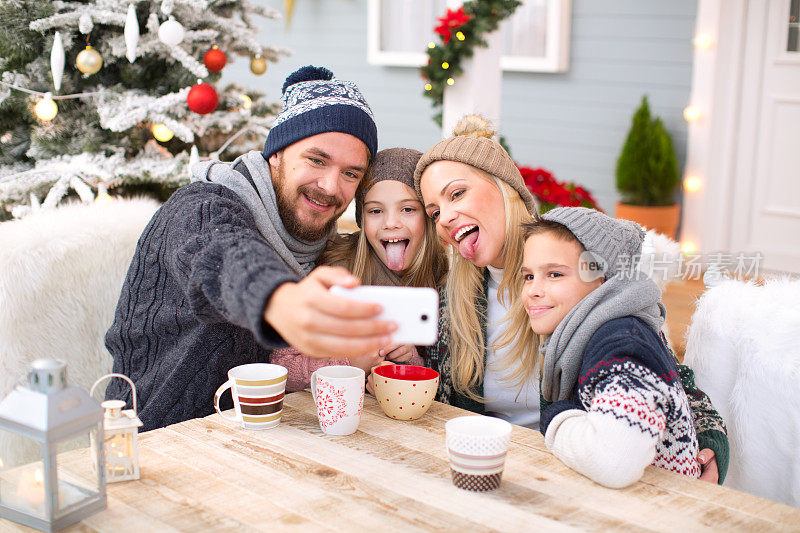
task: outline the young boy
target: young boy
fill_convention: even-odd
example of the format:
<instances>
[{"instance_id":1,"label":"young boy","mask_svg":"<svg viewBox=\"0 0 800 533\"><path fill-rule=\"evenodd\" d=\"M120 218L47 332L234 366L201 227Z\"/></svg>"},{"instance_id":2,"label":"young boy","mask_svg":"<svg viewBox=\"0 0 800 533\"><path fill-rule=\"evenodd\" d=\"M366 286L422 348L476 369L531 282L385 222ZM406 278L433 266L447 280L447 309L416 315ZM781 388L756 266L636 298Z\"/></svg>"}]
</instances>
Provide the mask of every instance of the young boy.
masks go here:
<instances>
[{"instance_id":1,"label":"young boy","mask_svg":"<svg viewBox=\"0 0 800 533\"><path fill-rule=\"evenodd\" d=\"M640 479L646 466L651 464L696 478L702 473L696 460L698 445L691 409L677 372L676 364L658 335L666 314L656 284L636 268L645 231L635 223L611 218L599 212L583 208L555 208L525 227L523 270L525 284L521 299L533 332L544 337L540 347L543 398L548 402L542 413L540 427L549 450L572 469L607 487L622 488Z\"/></svg>"}]
</instances>

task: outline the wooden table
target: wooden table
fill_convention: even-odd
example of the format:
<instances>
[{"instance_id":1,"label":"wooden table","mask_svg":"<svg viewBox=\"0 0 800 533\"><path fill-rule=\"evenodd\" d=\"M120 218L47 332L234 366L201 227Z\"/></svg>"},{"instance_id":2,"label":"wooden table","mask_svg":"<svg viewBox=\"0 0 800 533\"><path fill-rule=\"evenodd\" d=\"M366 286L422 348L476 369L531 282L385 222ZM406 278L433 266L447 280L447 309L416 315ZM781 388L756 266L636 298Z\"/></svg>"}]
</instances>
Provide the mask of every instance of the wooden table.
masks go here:
<instances>
[{"instance_id":1,"label":"wooden table","mask_svg":"<svg viewBox=\"0 0 800 533\"><path fill-rule=\"evenodd\" d=\"M309 392L288 394L280 426L266 431L245 431L214 415L146 433L140 436L141 480L108 485L108 509L88 518L69 530L120 532L233 530L242 531L335 530L456 531L668 530L673 531L736 530L755 531L800 530L800 510L651 467L640 482L624 490L605 489L567 468L546 450L541 433L515 426L500 490L489 493L471 493L455 488L451 483L445 442L444 421L468 413L436 402L421 420L404 422L387 419L372 396L367 396L358 433L343 437L326 436L320 430ZM0 519L0 531L24 528Z\"/></svg>"}]
</instances>

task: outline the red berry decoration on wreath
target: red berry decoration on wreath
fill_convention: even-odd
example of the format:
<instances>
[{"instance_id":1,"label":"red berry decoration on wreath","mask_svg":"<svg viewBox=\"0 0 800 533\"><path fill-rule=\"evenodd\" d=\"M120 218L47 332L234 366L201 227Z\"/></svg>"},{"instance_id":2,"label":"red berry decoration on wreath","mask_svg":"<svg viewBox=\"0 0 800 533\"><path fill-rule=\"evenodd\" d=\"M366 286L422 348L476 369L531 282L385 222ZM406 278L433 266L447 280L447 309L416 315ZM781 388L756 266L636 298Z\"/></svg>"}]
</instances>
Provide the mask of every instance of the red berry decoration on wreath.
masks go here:
<instances>
[{"instance_id":1,"label":"red berry decoration on wreath","mask_svg":"<svg viewBox=\"0 0 800 533\"><path fill-rule=\"evenodd\" d=\"M210 85L205 83L199 82L191 88L187 96L187 104L190 110L201 115L210 113L216 109L219 101L218 95L215 89Z\"/></svg>"},{"instance_id":2,"label":"red berry decoration on wreath","mask_svg":"<svg viewBox=\"0 0 800 533\"><path fill-rule=\"evenodd\" d=\"M203 58L203 62L209 71L216 72L220 71L225 65L227 61L226 54L215 45L206 52Z\"/></svg>"}]
</instances>

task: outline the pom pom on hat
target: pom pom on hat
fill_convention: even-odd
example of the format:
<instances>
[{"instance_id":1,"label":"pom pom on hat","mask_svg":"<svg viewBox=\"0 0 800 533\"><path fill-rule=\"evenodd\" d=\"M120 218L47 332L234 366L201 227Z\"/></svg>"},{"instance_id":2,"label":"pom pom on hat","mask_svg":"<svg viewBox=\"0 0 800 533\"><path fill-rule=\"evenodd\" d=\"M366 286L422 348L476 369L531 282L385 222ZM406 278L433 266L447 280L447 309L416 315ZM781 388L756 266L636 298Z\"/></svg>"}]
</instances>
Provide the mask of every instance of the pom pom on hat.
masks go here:
<instances>
[{"instance_id":1,"label":"pom pom on hat","mask_svg":"<svg viewBox=\"0 0 800 533\"><path fill-rule=\"evenodd\" d=\"M473 135L486 138L491 139L496 135L496 131L494 130L490 121L482 116L477 114L469 114L460 119L454 128L453 132L453 136Z\"/></svg>"},{"instance_id":2,"label":"pom pom on hat","mask_svg":"<svg viewBox=\"0 0 800 533\"><path fill-rule=\"evenodd\" d=\"M301 82L319 80L331 80L335 75L329 70L323 67L317 67L309 65L300 68L288 76L285 81L282 88L282 93L285 93L288 87L294 84Z\"/></svg>"},{"instance_id":3,"label":"pom pom on hat","mask_svg":"<svg viewBox=\"0 0 800 533\"><path fill-rule=\"evenodd\" d=\"M420 183L423 172L431 164L438 161L452 161L466 164L483 171L512 187L524 202L529 213L535 213L535 204L533 196L526 186L517 166L503 147L492 138L496 133L489 121L479 115L467 115L460 120L454 129L453 136L438 143L423 154L416 167L414 175L414 187L418 196L422 198Z\"/></svg>"}]
</instances>

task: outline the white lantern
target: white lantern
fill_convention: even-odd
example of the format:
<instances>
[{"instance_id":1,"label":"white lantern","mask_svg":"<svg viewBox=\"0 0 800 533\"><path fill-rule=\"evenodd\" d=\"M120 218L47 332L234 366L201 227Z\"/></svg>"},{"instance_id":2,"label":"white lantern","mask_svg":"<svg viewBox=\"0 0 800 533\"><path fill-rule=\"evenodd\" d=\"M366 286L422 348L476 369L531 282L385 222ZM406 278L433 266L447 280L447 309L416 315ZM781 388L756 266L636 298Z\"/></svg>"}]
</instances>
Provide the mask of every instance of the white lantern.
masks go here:
<instances>
[{"instance_id":1,"label":"white lantern","mask_svg":"<svg viewBox=\"0 0 800 533\"><path fill-rule=\"evenodd\" d=\"M105 477L108 483L113 482L139 479L138 444L138 428L144 424L137 416L137 405L135 384L127 377L121 374L108 374L98 379L94 384L89 394L93 394L98 384L109 378L117 377L126 380L132 388L133 410L122 410L126 403L121 400L105 400L101 405L105 411L104 416L104 442L106 465Z\"/></svg>"},{"instance_id":2,"label":"white lantern","mask_svg":"<svg viewBox=\"0 0 800 533\"><path fill-rule=\"evenodd\" d=\"M95 468L104 463L103 448L97 443L88 455L75 448L85 448L89 442L98 443L97 438L102 435L102 410L99 404L80 388L66 386L66 365L60 361L43 359L32 362L27 375L27 386L19 385L0 403L0 432L12 434L21 443L12 449L13 456L0 459L0 516L45 531L52 531L64 528L106 507L106 498L104 470Z\"/></svg>"}]
</instances>

